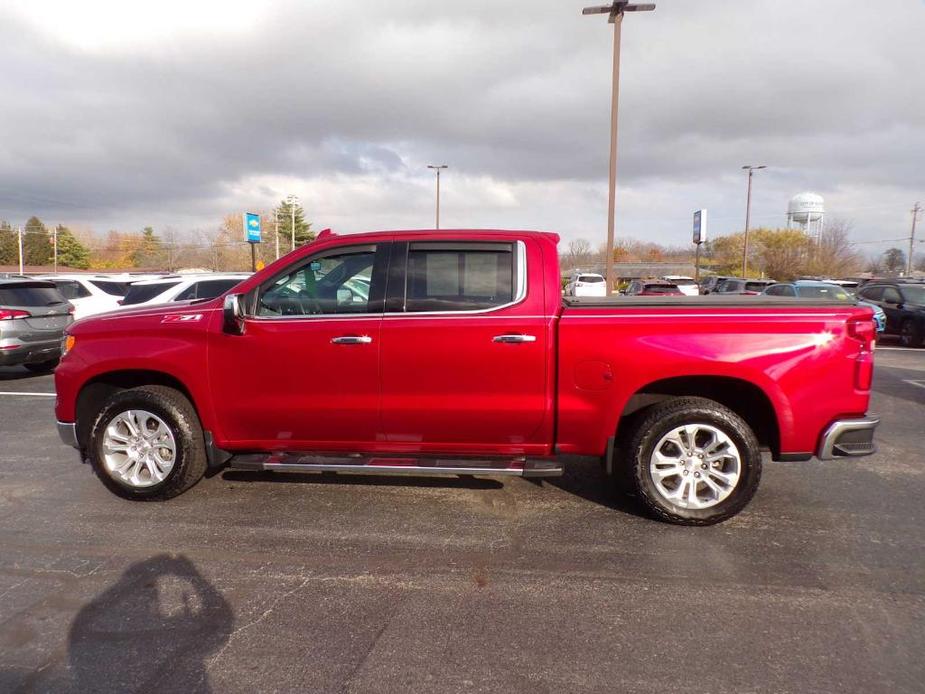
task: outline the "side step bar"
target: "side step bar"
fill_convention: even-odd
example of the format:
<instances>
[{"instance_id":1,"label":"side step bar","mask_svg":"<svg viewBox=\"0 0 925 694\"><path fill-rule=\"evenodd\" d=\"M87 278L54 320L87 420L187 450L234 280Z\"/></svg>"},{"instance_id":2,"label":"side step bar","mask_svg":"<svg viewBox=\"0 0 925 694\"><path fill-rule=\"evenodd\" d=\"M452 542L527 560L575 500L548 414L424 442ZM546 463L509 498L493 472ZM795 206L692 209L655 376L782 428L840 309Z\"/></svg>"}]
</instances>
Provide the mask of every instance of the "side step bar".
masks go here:
<instances>
[{"instance_id":1,"label":"side step bar","mask_svg":"<svg viewBox=\"0 0 925 694\"><path fill-rule=\"evenodd\" d=\"M346 456L341 457L288 453L278 454L246 454L233 456L228 462L229 468L236 470L289 472L299 473L316 472L331 472L360 474L434 476L441 475L500 475L532 478L555 477L564 474L561 462L546 460L532 460L524 458L502 459L453 459L396 457L378 456L374 457Z\"/></svg>"}]
</instances>

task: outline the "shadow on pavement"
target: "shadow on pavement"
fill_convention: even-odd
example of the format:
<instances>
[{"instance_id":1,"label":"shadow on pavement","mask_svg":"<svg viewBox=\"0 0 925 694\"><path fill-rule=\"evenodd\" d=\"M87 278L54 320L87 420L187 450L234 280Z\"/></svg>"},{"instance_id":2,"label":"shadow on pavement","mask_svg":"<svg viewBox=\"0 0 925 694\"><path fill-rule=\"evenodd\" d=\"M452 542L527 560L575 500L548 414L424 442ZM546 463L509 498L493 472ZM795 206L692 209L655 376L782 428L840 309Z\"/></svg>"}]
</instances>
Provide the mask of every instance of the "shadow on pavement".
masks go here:
<instances>
[{"instance_id":1,"label":"shadow on pavement","mask_svg":"<svg viewBox=\"0 0 925 694\"><path fill-rule=\"evenodd\" d=\"M203 693L211 691L206 670L206 658L221 647L228 639L234 624L232 608L219 591L200 574L191 561L182 556L160 555L132 565L123 573L118 582L82 608L71 625L68 643L69 670L76 690L82 692L178 691Z\"/></svg>"},{"instance_id":2,"label":"shadow on pavement","mask_svg":"<svg viewBox=\"0 0 925 694\"><path fill-rule=\"evenodd\" d=\"M628 491L627 487L608 479L599 458L569 456L563 459L565 473L560 478L545 478L543 482L586 500L628 515L649 519L635 499Z\"/></svg>"},{"instance_id":3,"label":"shadow on pavement","mask_svg":"<svg viewBox=\"0 0 925 694\"><path fill-rule=\"evenodd\" d=\"M0 367L0 382L4 381L23 380L23 379L38 378L50 375L49 373L44 373L40 374L29 371L22 367Z\"/></svg>"}]
</instances>

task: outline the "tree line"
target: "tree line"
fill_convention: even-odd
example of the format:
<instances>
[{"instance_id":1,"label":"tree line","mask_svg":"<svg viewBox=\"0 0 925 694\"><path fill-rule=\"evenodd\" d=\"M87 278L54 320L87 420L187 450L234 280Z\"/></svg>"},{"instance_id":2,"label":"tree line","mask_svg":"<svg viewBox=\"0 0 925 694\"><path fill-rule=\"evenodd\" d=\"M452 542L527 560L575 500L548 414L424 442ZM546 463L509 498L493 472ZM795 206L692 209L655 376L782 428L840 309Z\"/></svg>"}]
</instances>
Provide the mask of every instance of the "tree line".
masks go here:
<instances>
[{"instance_id":1,"label":"tree line","mask_svg":"<svg viewBox=\"0 0 925 694\"><path fill-rule=\"evenodd\" d=\"M875 275L898 275L906 268L906 254L897 247L866 258L849 240L850 223L835 221L825 226L817 236L797 228L759 228L748 230L748 273L783 281L812 276L837 278L852 276L862 272L869 272ZM741 276L745 239L744 231L714 238L702 244L700 261L701 272L732 276ZM614 262L670 262L693 265L695 258L693 247L675 247L631 239L622 239L616 244L612 252ZM595 249L585 238L569 241L560 258L563 270L603 268L607 251L606 244ZM915 269L925 272L925 254L916 258Z\"/></svg>"},{"instance_id":2,"label":"tree line","mask_svg":"<svg viewBox=\"0 0 925 694\"><path fill-rule=\"evenodd\" d=\"M174 228L166 227L157 232L150 226L131 232L112 230L103 235L71 229L64 225L47 226L36 216L30 217L22 228L23 263L27 266L50 266L54 263L56 241L58 266L72 269L105 271L141 269L171 271L184 268L199 268L213 270L248 270L251 265L250 247L245 240L242 214L226 214L218 226L181 235ZM277 237L281 255L291 251L293 238L297 247L314 240L315 235L301 205L291 206L285 199L274 209L262 214L262 243L257 245L257 258L266 264L276 259ZM19 261L19 231L7 221L0 220L0 265L15 266Z\"/></svg>"}]
</instances>

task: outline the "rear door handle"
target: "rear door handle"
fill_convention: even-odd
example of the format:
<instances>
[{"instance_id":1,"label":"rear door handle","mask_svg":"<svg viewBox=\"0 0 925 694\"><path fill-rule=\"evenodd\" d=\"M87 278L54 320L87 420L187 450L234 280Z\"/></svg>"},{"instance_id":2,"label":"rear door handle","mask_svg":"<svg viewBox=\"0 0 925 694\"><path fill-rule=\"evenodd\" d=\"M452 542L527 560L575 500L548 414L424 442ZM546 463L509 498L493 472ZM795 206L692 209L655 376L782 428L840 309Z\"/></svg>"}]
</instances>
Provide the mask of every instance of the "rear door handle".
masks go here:
<instances>
[{"instance_id":1,"label":"rear door handle","mask_svg":"<svg viewBox=\"0 0 925 694\"><path fill-rule=\"evenodd\" d=\"M368 344L373 342L372 337L363 335L364 336L341 336L332 338L331 341L334 344Z\"/></svg>"},{"instance_id":2,"label":"rear door handle","mask_svg":"<svg viewBox=\"0 0 925 694\"><path fill-rule=\"evenodd\" d=\"M493 342L498 343L531 343L536 341L536 336L532 335L516 334L505 334L496 336L493 338Z\"/></svg>"}]
</instances>

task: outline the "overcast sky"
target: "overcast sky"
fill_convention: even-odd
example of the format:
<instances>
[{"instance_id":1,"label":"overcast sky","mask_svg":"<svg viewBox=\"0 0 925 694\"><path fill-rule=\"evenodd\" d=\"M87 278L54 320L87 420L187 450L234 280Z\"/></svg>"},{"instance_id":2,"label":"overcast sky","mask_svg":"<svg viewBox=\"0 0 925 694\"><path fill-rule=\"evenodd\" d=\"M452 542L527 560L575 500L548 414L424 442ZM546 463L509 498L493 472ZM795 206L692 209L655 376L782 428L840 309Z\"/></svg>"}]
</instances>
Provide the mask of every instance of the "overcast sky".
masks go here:
<instances>
[{"instance_id":1,"label":"overcast sky","mask_svg":"<svg viewBox=\"0 0 925 694\"><path fill-rule=\"evenodd\" d=\"M545 228L598 242L605 239L612 31L604 16L582 17L582 0L488 0L290 1L162 0L145 4L117 0L33 0L0 4L0 218L22 224L29 214L99 230L173 226L179 231L215 227L224 213L269 208L289 192L299 195L314 226L342 231L432 227L434 188L426 163L448 163L442 183L442 227ZM853 221L856 241L907 237L913 202L925 199L925 1L916 0L853 1L659 0L656 12L627 15L624 23L616 234L678 245L689 242L692 210L708 207L712 236L743 228L746 164L767 164L754 181L753 223L784 226L788 197L807 189L824 195L829 215Z\"/></svg>"}]
</instances>

